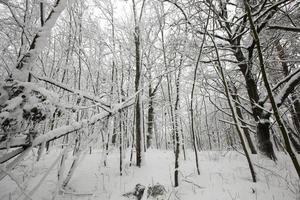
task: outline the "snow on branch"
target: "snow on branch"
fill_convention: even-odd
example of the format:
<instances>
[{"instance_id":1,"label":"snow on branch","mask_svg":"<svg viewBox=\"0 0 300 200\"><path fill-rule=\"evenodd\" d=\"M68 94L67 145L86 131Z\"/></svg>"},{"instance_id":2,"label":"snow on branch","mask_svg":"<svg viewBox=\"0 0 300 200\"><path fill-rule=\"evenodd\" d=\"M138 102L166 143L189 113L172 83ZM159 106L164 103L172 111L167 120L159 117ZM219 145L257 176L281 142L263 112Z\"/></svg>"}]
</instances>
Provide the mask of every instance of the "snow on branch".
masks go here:
<instances>
[{"instance_id":1,"label":"snow on branch","mask_svg":"<svg viewBox=\"0 0 300 200\"><path fill-rule=\"evenodd\" d=\"M55 139L72 132L77 131L84 127L87 123L86 124L86 120L85 120L81 122L74 122L69 125L63 126L50 131L43 135L39 136L35 139L33 140L32 145L33 146L35 146L47 141Z\"/></svg>"},{"instance_id":2,"label":"snow on branch","mask_svg":"<svg viewBox=\"0 0 300 200\"><path fill-rule=\"evenodd\" d=\"M40 144L51 140L56 139L69 133L71 133L79 130L86 127L93 125L97 122L102 120L113 115L126 108L134 104L136 95L140 93L142 90L141 88L139 91L123 102L112 106L112 108L108 112L97 114L88 119L80 121L81 122L73 122L69 125L63 126L56 129L52 130L47 133L43 135L38 136L33 139L33 137L30 141L26 136L18 137L19 138L15 137L10 138L9 143L5 142L0 142L0 147L4 148L17 147L22 147L35 146ZM23 83L26 88L30 88L30 91L35 89L37 88L33 87L32 83ZM39 94L40 93L44 96L52 96L48 94L46 90L39 90ZM55 102L56 97L51 100L49 98L49 100Z\"/></svg>"},{"instance_id":3,"label":"snow on branch","mask_svg":"<svg viewBox=\"0 0 300 200\"><path fill-rule=\"evenodd\" d=\"M297 86L300 82L300 74L299 72L300 70L298 70L298 73L291 78L289 80L281 90L275 98L275 101L278 107L280 107L283 103L286 98L287 98L290 93L292 93Z\"/></svg>"},{"instance_id":4,"label":"snow on branch","mask_svg":"<svg viewBox=\"0 0 300 200\"><path fill-rule=\"evenodd\" d=\"M91 94L90 93L79 90L77 90L73 89L66 85L62 83L58 83L58 82L52 79L45 77L39 77L35 75L33 76L40 80L48 83L65 90L72 93L77 94L80 96L82 96L84 98L100 104L99 107L100 107L104 110L108 112L110 112L110 106L106 103L102 101L102 100Z\"/></svg>"},{"instance_id":5,"label":"snow on branch","mask_svg":"<svg viewBox=\"0 0 300 200\"><path fill-rule=\"evenodd\" d=\"M103 113L97 114L86 120L82 120L81 122L74 122L69 125L63 126L55 129L43 135L39 136L33 140L32 145L33 146L35 146L48 141L58 138L67 134L70 133L77 131L81 129L95 124L95 123L100 121L115 114L121 110L125 109L129 106L133 105L134 102L132 102L133 98L132 97L128 99L128 100L116 105L112 111L108 113Z\"/></svg>"},{"instance_id":6,"label":"snow on branch","mask_svg":"<svg viewBox=\"0 0 300 200\"><path fill-rule=\"evenodd\" d=\"M272 89L273 92L275 90L284 83L290 81L290 78L291 80L294 76L299 74L300 73L300 69L297 70L289 75L287 76L275 85Z\"/></svg>"},{"instance_id":7,"label":"snow on branch","mask_svg":"<svg viewBox=\"0 0 300 200\"><path fill-rule=\"evenodd\" d=\"M270 25L269 24L268 29L274 29L286 31L295 32L300 32L300 28L298 27L290 27L286 26L274 25Z\"/></svg>"},{"instance_id":8,"label":"snow on branch","mask_svg":"<svg viewBox=\"0 0 300 200\"><path fill-rule=\"evenodd\" d=\"M19 148L17 149L12 151L6 154L5 154L1 157L0 158L0 164L2 164L9 160L18 155L24 151L24 148Z\"/></svg>"},{"instance_id":9,"label":"snow on branch","mask_svg":"<svg viewBox=\"0 0 300 200\"><path fill-rule=\"evenodd\" d=\"M296 77L297 80L297 75L298 77L300 73L300 69L299 69L295 71L284 78L275 85L272 89L272 91L275 91L277 89L283 84L287 82L294 82L290 80L293 79ZM268 95L264 97L262 102L265 103L268 99Z\"/></svg>"},{"instance_id":10,"label":"snow on branch","mask_svg":"<svg viewBox=\"0 0 300 200\"><path fill-rule=\"evenodd\" d=\"M29 70L31 65L36 59L44 47L51 30L54 26L56 22L62 11L63 11L67 4L68 0L56 0L56 2L52 10L47 18L43 27L36 33L28 51L19 61L17 64L16 68L20 70Z\"/></svg>"},{"instance_id":11,"label":"snow on branch","mask_svg":"<svg viewBox=\"0 0 300 200\"><path fill-rule=\"evenodd\" d=\"M26 142L26 138L28 137L25 136L21 136L12 138L7 142L0 142L0 150L7 149L8 147L12 148L19 147L25 147L27 146Z\"/></svg>"}]
</instances>

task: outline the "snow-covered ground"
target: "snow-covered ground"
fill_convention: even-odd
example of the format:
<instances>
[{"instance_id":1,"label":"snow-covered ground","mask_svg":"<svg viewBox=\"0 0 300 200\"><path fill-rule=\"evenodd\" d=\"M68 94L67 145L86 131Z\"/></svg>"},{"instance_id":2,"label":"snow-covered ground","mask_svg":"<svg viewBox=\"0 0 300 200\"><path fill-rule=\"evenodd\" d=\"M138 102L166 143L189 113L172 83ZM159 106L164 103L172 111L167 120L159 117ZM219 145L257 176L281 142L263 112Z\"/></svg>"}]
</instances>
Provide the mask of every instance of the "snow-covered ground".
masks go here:
<instances>
[{"instance_id":1,"label":"snow-covered ground","mask_svg":"<svg viewBox=\"0 0 300 200\"><path fill-rule=\"evenodd\" d=\"M199 152L199 162L201 175L197 175L192 151L187 151L187 160L180 159L180 187L175 190L172 186L173 181L174 159L174 154L170 151L156 150L148 150L145 155L145 161L143 167L139 168L133 166L129 168L129 151L124 158L124 169L123 176L119 176L119 153L116 151L111 152L108 158L107 167L103 167L102 158L102 152L93 150L92 154L85 154L82 158L78 167L68 186L69 186L67 193L55 196L57 184L57 163L31 198L37 200L45 200L52 199L65 200L69 199L78 200L117 200L128 199L121 195L132 190L139 183L148 186L159 183L165 186L167 193L162 199L201 200L284 200L299 200L300 185L294 170L292 164L287 155L278 153L278 162L275 163L259 155L252 156L258 180L257 184L252 182L251 177L245 157L239 153L235 152ZM0 199L26 199L15 182L16 180L27 194L36 186L60 153L61 150L53 150L48 154L43 156L39 162L35 162L32 156L28 157L23 163L14 170L10 177L4 178L0 183ZM69 163L72 158L71 153L68 159Z\"/></svg>"}]
</instances>

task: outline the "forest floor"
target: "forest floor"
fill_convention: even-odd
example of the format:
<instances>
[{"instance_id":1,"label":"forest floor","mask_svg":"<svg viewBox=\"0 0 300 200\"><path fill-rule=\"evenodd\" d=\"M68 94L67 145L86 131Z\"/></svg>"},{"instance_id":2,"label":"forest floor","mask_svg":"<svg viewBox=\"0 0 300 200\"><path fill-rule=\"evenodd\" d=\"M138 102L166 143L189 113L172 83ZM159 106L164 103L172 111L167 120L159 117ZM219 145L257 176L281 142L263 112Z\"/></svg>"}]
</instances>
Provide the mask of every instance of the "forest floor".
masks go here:
<instances>
[{"instance_id":1,"label":"forest floor","mask_svg":"<svg viewBox=\"0 0 300 200\"><path fill-rule=\"evenodd\" d=\"M50 199L65 200L71 199L76 200L116 200L129 199L121 195L133 190L137 183L148 186L158 183L165 186L167 193L160 199L196 200L200 199L207 200L299 200L300 183L297 180L295 171L287 155L283 153L277 153L278 157L277 164L260 155L252 155L252 159L255 165L258 182L253 184L245 157L240 153L233 151L213 151L199 152L199 163L201 175L197 175L195 167L194 156L193 151L187 151L187 156L186 161L181 157L180 166L180 187L175 190L173 186L174 156L171 151L155 150L148 150L145 154L144 165L140 168L133 166L129 167L129 151L124 158L123 176L119 176L119 155L118 151L114 151L110 152L107 162L107 167L103 167L102 152L93 150L92 154L87 153L83 155L65 193L54 197L57 187L57 175L58 163L50 172L41 185L39 182L60 153L61 150L57 149L45 154L39 162L34 162L32 154L19 166L11 173L11 177L7 176L0 182L0 199L5 200L26 199L24 192L35 200L46 200ZM39 186L33 195L29 195L31 190L37 185ZM71 162L72 155L70 152L67 165L67 170ZM16 186L17 181L23 192Z\"/></svg>"}]
</instances>

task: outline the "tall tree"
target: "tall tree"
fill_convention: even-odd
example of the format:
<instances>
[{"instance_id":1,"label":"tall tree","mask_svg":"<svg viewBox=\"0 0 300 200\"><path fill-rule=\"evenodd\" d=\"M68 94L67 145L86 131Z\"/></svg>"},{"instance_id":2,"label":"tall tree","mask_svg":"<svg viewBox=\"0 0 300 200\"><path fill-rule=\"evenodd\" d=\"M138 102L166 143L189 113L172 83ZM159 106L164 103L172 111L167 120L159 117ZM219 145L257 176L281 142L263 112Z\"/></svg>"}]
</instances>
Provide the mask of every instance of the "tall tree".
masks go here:
<instances>
[{"instance_id":1,"label":"tall tree","mask_svg":"<svg viewBox=\"0 0 300 200\"><path fill-rule=\"evenodd\" d=\"M141 104L141 96L139 92L140 88L141 78L142 69L141 62L141 55L140 34L141 36L140 29L140 25L142 17L144 5L145 5L145 0L143 0L142 5L139 16L138 16L137 12L137 8L135 0L132 0L133 9L134 21L134 33L135 55L135 67L136 71L135 78L135 92L138 92L136 99L135 108L135 117L136 145L136 166L141 167L142 160L143 144L143 133L142 135L143 127L142 117Z\"/></svg>"}]
</instances>

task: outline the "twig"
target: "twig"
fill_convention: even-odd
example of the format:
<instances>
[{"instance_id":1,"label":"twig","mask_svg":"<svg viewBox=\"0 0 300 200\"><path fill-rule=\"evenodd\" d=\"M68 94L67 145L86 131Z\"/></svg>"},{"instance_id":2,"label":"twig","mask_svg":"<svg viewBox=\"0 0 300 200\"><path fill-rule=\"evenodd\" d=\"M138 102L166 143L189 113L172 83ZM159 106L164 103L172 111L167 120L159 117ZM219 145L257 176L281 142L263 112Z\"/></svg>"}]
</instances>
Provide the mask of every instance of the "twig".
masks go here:
<instances>
[{"instance_id":1,"label":"twig","mask_svg":"<svg viewBox=\"0 0 300 200\"><path fill-rule=\"evenodd\" d=\"M205 188L189 180L184 179L183 181L191 184L199 188L199 189L203 189Z\"/></svg>"}]
</instances>

